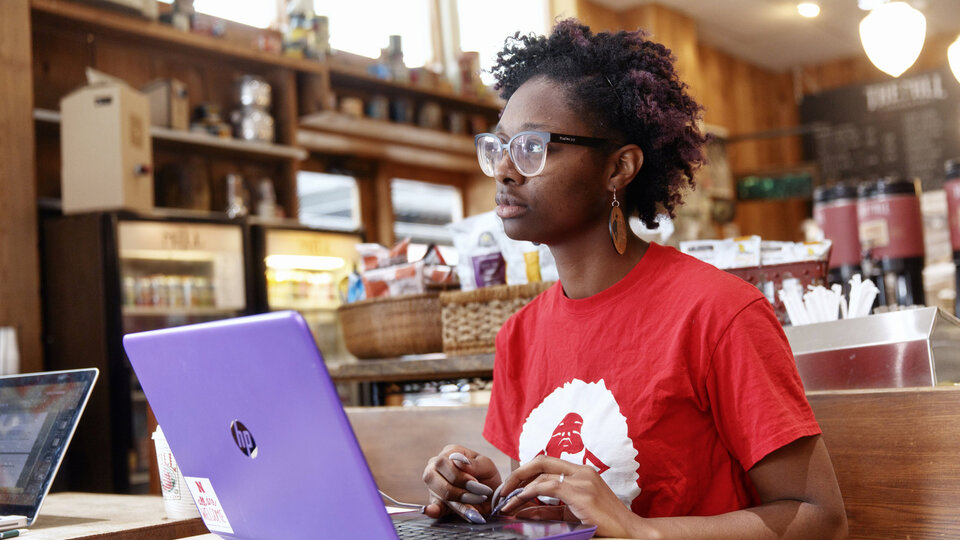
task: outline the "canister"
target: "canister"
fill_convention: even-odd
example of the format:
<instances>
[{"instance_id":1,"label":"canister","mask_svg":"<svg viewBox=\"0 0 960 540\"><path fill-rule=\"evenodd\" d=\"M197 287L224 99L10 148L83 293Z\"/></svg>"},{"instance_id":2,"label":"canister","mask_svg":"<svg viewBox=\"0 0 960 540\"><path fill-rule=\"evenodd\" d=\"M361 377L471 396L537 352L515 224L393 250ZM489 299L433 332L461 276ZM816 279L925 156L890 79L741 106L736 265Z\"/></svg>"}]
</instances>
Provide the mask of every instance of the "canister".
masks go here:
<instances>
[{"instance_id":1,"label":"canister","mask_svg":"<svg viewBox=\"0 0 960 540\"><path fill-rule=\"evenodd\" d=\"M883 285L886 302L902 305L923 305L925 301L922 272L924 264L923 226L919 194L919 180L904 178L882 178L859 185L858 190L858 224L861 247L870 262L878 265L883 275Z\"/></svg>"},{"instance_id":2,"label":"canister","mask_svg":"<svg viewBox=\"0 0 960 540\"><path fill-rule=\"evenodd\" d=\"M828 280L830 284L838 283L845 287L849 287L849 281L853 275L860 273L861 249L859 237L857 209L857 188L853 183L843 182L829 186L819 187L814 192L813 214L817 224L824 233L824 237L832 241L832 248L828 266Z\"/></svg>"}]
</instances>

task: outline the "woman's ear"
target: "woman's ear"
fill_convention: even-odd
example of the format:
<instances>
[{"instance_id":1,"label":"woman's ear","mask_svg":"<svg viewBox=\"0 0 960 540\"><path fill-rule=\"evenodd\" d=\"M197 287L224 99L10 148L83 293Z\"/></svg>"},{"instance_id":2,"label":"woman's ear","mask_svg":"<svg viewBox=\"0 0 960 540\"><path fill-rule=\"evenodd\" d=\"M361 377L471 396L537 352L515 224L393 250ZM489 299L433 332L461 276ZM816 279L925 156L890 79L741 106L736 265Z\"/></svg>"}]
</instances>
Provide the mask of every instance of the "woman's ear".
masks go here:
<instances>
[{"instance_id":1,"label":"woman's ear","mask_svg":"<svg viewBox=\"0 0 960 540\"><path fill-rule=\"evenodd\" d=\"M634 144L629 144L619 148L611 157L611 172L609 176L610 188L617 190L621 190L627 187L640 170L643 164L644 155L640 147Z\"/></svg>"}]
</instances>

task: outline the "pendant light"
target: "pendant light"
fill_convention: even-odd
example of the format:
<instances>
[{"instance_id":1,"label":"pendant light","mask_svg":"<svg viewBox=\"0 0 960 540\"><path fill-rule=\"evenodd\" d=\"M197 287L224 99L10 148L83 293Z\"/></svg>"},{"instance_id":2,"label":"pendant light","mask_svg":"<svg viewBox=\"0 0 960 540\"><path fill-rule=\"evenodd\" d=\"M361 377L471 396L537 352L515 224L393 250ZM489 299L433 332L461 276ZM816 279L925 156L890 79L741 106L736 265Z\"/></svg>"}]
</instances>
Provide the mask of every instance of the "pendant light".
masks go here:
<instances>
[{"instance_id":1,"label":"pendant light","mask_svg":"<svg viewBox=\"0 0 960 540\"><path fill-rule=\"evenodd\" d=\"M957 80L960 81L960 36L948 48L948 58L949 64L954 75Z\"/></svg>"},{"instance_id":2,"label":"pendant light","mask_svg":"<svg viewBox=\"0 0 960 540\"><path fill-rule=\"evenodd\" d=\"M861 22L859 26L861 41L868 57L874 65L882 71L894 77L898 77L916 61L922 49L926 31L926 22L923 14L903 1L895 1L880 5L871 11Z\"/></svg>"}]
</instances>

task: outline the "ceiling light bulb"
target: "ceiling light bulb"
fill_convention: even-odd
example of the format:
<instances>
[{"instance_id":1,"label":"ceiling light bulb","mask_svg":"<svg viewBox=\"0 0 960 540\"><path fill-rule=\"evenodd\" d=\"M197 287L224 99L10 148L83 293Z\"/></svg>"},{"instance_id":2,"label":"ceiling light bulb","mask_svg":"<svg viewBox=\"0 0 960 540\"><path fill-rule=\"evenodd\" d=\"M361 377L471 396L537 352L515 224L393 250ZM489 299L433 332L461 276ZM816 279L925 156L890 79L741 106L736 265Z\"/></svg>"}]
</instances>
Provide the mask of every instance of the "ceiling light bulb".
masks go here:
<instances>
[{"instance_id":1,"label":"ceiling light bulb","mask_svg":"<svg viewBox=\"0 0 960 540\"><path fill-rule=\"evenodd\" d=\"M948 58L949 64L954 75L957 80L960 81L960 36L948 48Z\"/></svg>"},{"instance_id":2,"label":"ceiling light bulb","mask_svg":"<svg viewBox=\"0 0 960 540\"><path fill-rule=\"evenodd\" d=\"M797 5L797 9L799 14L804 17L811 18L818 16L820 12L820 8L818 4L813 2L802 2Z\"/></svg>"},{"instance_id":3,"label":"ceiling light bulb","mask_svg":"<svg viewBox=\"0 0 960 540\"><path fill-rule=\"evenodd\" d=\"M894 77L898 77L914 63L922 50L926 32L926 22L923 14L901 0L884 4L871 11L860 23L860 36L865 52L873 64L882 71Z\"/></svg>"}]
</instances>

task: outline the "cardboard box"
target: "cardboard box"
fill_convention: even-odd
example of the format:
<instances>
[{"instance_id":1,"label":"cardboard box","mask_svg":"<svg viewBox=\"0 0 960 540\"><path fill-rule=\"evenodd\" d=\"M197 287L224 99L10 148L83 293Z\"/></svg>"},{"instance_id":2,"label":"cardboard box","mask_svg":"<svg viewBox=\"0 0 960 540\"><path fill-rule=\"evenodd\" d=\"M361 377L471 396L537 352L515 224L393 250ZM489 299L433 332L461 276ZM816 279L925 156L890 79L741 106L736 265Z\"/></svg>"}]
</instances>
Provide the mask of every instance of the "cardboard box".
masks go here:
<instances>
[{"instance_id":1,"label":"cardboard box","mask_svg":"<svg viewBox=\"0 0 960 540\"><path fill-rule=\"evenodd\" d=\"M152 210L154 202L152 146L150 131L150 111L148 99L142 94L122 83L103 83L83 87L64 97L60 103L61 114L62 192L62 209L65 214L99 210L124 209L143 211Z\"/></svg>"},{"instance_id":2,"label":"cardboard box","mask_svg":"<svg viewBox=\"0 0 960 540\"><path fill-rule=\"evenodd\" d=\"M143 87L142 92L149 98L151 123L152 125L185 131L189 129L189 102L186 84L176 79L157 79Z\"/></svg>"}]
</instances>

